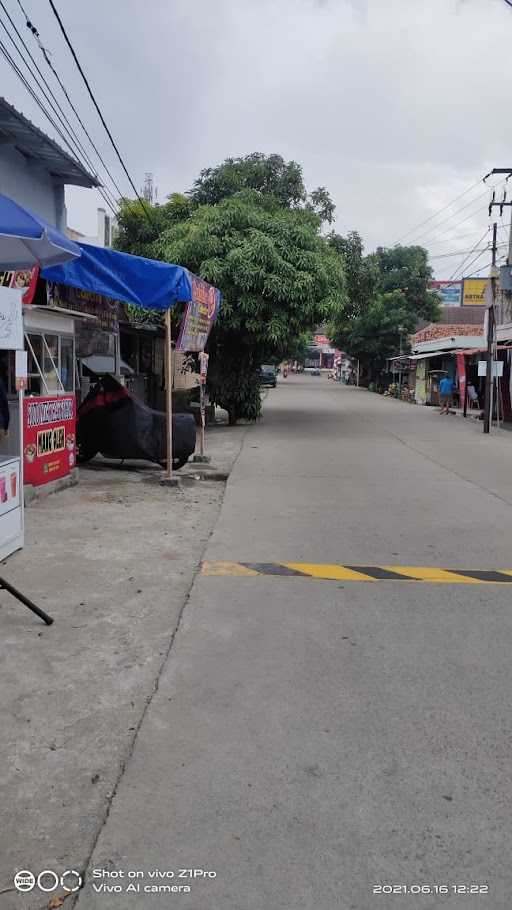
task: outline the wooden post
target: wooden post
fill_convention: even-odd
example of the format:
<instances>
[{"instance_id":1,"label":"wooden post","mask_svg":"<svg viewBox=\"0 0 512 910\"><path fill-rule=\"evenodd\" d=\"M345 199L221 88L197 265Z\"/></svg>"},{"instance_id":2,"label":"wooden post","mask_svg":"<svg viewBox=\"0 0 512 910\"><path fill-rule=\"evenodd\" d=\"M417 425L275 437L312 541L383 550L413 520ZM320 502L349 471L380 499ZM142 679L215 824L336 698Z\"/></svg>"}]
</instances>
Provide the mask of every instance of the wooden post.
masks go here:
<instances>
[{"instance_id":1,"label":"wooden post","mask_svg":"<svg viewBox=\"0 0 512 910\"><path fill-rule=\"evenodd\" d=\"M170 307L165 311L165 371L166 393L166 440L167 464L165 478L165 482L173 483L172 452L172 345L171 314Z\"/></svg>"}]
</instances>

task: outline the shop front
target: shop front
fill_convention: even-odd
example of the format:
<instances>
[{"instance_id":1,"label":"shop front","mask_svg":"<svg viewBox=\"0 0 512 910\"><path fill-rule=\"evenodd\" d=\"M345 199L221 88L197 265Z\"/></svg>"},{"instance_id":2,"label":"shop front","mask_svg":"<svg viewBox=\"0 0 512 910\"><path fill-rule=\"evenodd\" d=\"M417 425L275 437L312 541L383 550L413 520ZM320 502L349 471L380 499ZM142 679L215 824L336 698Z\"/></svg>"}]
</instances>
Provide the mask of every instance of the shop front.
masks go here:
<instances>
[{"instance_id":1,"label":"shop front","mask_svg":"<svg viewBox=\"0 0 512 910\"><path fill-rule=\"evenodd\" d=\"M25 343L27 354L27 380L22 418L24 438L24 472L26 485L37 487L47 483L69 477L76 467L76 411L75 318L45 306L37 307L24 307L23 316Z\"/></svg>"}]
</instances>

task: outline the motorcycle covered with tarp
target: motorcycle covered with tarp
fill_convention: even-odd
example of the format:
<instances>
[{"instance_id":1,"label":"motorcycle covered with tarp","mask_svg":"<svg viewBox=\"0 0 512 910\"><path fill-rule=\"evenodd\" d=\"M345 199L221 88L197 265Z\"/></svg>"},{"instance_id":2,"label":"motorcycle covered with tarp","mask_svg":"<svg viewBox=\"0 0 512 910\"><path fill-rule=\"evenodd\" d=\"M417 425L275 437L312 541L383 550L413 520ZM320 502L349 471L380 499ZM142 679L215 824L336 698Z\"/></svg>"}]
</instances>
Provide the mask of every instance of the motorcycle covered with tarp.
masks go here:
<instances>
[{"instance_id":1,"label":"motorcycle covered with tarp","mask_svg":"<svg viewBox=\"0 0 512 910\"><path fill-rule=\"evenodd\" d=\"M78 462L87 462L99 453L107 458L145 460L164 465L167 459L166 446L166 416L163 412L152 409L136 398L111 375L94 376L95 384L78 409L77 436ZM172 416L172 446L173 468L179 470L193 453L196 445L196 426L193 414L179 413Z\"/></svg>"}]
</instances>

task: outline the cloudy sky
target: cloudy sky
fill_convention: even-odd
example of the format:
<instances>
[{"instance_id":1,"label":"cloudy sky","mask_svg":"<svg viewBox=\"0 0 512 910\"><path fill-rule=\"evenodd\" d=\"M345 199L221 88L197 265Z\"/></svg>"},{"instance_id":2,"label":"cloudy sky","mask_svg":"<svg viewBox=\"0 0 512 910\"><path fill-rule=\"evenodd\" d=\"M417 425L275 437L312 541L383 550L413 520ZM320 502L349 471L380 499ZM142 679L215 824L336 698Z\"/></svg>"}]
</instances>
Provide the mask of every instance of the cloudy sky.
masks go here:
<instances>
[{"instance_id":1,"label":"cloudy sky","mask_svg":"<svg viewBox=\"0 0 512 910\"><path fill-rule=\"evenodd\" d=\"M465 255L470 275L491 258L485 253L488 196L480 178L495 166L512 166L512 119L508 110L512 80L512 8L503 0L144 0L90 0L86 3L55 1L96 95L137 187L142 185L145 171L153 172L161 201L169 192L188 189L201 168L254 151L275 152L301 163L309 189L325 184L336 202L338 231L359 230L369 250L378 245L420 241L429 248L438 278L448 278L462 268ZM22 0L24 6L120 187L128 194L130 189L88 98L46 0ZM68 222L85 234L95 233L96 207L103 202L94 191L72 189L68 193ZM53 130L0 57L0 93L50 135ZM42 67L40 52L25 27L17 0L3 0ZM499 242L506 240L505 224L510 220L505 209Z\"/></svg>"}]
</instances>

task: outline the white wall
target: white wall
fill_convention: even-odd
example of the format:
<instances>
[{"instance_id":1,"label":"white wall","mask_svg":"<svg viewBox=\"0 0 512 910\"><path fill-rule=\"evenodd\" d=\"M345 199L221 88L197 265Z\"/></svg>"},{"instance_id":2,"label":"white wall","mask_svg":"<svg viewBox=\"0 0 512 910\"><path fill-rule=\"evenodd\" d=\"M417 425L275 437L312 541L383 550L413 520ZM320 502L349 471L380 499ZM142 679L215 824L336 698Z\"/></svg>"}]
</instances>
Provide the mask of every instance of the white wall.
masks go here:
<instances>
[{"instance_id":1,"label":"white wall","mask_svg":"<svg viewBox=\"0 0 512 910\"><path fill-rule=\"evenodd\" d=\"M66 216L64 204L64 191L62 185L55 185L47 171L36 164L31 164L12 146L0 145L0 192L12 198L21 205L31 210L62 230L65 226Z\"/></svg>"}]
</instances>

